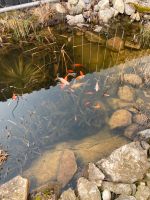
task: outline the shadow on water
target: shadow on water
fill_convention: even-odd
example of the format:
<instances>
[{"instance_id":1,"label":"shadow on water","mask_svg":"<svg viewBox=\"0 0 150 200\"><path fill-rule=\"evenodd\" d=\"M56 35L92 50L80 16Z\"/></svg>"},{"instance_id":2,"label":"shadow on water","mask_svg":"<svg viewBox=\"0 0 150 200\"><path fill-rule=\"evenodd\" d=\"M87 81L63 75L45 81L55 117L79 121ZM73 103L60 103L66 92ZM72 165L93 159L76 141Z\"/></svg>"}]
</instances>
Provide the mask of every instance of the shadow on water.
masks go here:
<instances>
[{"instance_id":1,"label":"shadow on water","mask_svg":"<svg viewBox=\"0 0 150 200\"><path fill-rule=\"evenodd\" d=\"M33 60L30 56L25 56L18 50L13 51L8 55L1 56L1 71L0 76L1 90L0 99L1 97L0 108L1 112L0 119L0 146L9 153L8 161L1 167L0 183L2 183L8 180L18 174L22 174L28 177L31 181L32 188L38 185L44 184L49 179L55 180L55 164L57 165L56 159L60 151L66 148L73 149L80 164L87 163L90 161L94 161L107 154L115 148L129 141L119 133L125 129L115 131L109 130L108 121L115 108L111 105L111 99L117 98L117 93L120 83L119 75L121 70L115 68L103 70L99 73L88 74L80 80L72 80L68 86L62 87L53 80L57 73L53 67L54 62L49 62L49 57L39 57ZM68 53L74 63L81 63L86 67L88 72L100 71L100 67L104 68L112 63L110 55L111 52L98 45L87 42L85 38L77 36L73 44L75 48ZM60 66L57 72L63 76L63 71ZM13 93L17 94L17 98L13 100L12 97ZM96 83L100 87L97 92L95 89ZM137 89L142 96L142 89ZM94 53L99 51L99 55ZM85 45L81 46L82 41ZM79 44L81 47L77 47ZM18 59L16 62L16 56Z\"/></svg>"}]
</instances>

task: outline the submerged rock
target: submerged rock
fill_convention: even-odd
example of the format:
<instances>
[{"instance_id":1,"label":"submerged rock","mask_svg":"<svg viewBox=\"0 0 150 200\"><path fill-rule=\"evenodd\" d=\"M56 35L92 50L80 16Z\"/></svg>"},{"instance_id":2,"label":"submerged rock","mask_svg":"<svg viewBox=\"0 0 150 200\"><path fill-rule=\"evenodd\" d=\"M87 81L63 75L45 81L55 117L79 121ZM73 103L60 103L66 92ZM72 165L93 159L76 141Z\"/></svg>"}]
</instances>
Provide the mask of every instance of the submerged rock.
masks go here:
<instances>
[{"instance_id":1,"label":"submerged rock","mask_svg":"<svg viewBox=\"0 0 150 200\"><path fill-rule=\"evenodd\" d=\"M105 44L105 40L100 36L89 31L86 31L85 34L86 39L91 42L102 44Z\"/></svg>"},{"instance_id":2,"label":"submerged rock","mask_svg":"<svg viewBox=\"0 0 150 200\"><path fill-rule=\"evenodd\" d=\"M142 84L142 80L141 77L135 74L124 74L122 78L122 82L123 81L126 83L128 83L134 86L138 86Z\"/></svg>"},{"instance_id":3,"label":"submerged rock","mask_svg":"<svg viewBox=\"0 0 150 200\"><path fill-rule=\"evenodd\" d=\"M139 50L141 48L141 44L132 42L133 41L125 41L125 47L132 49Z\"/></svg>"},{"instance_id":4,"label":"submerged rock","mask_svg":"<svg viewBox=\"0 0 150 200\"><path fill-rule=\"evenodd\" d=\"M132 121L132 116L130 112L126 110L122 109L119 110L115 111L117 112L114 112L110 119L108 123L111 129L118 128L118 127L122 127L130 125Z\"/></svg>"},{"instance_id":5,"label":"submerged rock","mask_svg":"<svg viewBox=\"0 0 150 200\"><path fill-rule=\"evenodd\" d=\"M101 195L99 190L95 183L93 183L82 177L80 178L79 179L77 183L77 188L80 200L101 200Z\"/></svg>"},{"instance_id":6,"label":"submerged rock","mask_svg":"<svg viewBox=\"0 0 150 200\"><path fill-rule=\"evenodd\" d=\"M134 123L130 125L125 129L124 133L124 137L125 136L130 139L133 139L135 135L136 132L138 131L139 127L136 123Z\"/></svg>"},{"instance_id":7,"label":"submerged rock","mask_svg":"<svg viewBox=\"0 0 150 200\"><path fill-rule=\"evenodd\" d=\"M74 192L70 187L68 190L63 192L59 200L77 200L77 199Z\"/></svg>"},{"instance_id":8,"label":"submerged rock","mask_svg":"<svg viewBox=\"0 0 150 200\"><path fill-rule=\"evenodd\" d=\"M136 114L133 118L133 122L134 122L140 125L146 125L148 122L148 117L146 115L141 113L142 114Z\"/></svg>"},{"instance_id":9,"label":"submerged rock","mask_svg":"<svg viewBox=\"0 0 150 200\"><path fill-rule=\"evenodd\" d=\"M121 38L117 37L112 37L114 38L109 39L106 44L107 48L108 48L113 51L119 52L120 50L124 49L124 42Z\"/></svg>"},{"instance_id":10,"label":"submerged rock","mask_svg":"<svg viewBox=\"0 0 150 200\"><path fill-rule=\"evenodd\" d=\"M150 166L150 165L147 158L147 152L141 147L140 142L132 142L132 143L125 145L112 152L110 156L108 158L100 160L97 164L100 169L102 169L103 172L106 176L106 178L113 182L128 183L133 183L136 181L141 180Z\"/></svg>"},{"instance_id":11,"label":"submerged rock","mask_svg":"<svg viewBox=\"0 0 150 200\"><path fill-rule=\"evenodd\" d=\"M29 183L27 179L20 177L22 176L18 176L14 178L8 182L0 186L0 199L3 200L27 200L28 196L29 188Z\"/></svg>"},{"instance_id":12,"label":"submerged rock","mask_svg":"<svg viewBox=\"0 0 150 200\"><path fill-rule=\"evenodd\" d=\"M119 98L126 101L133 102L134 100L134 95L135 97L134 92L135 91L131 88L125 85L126 86L120 87L119 86L118 94Z\"/></svg>"},{"instance_id":13,"label":"submerged rock","mask_svg":"<svg viewBox=\"0 0 150 200\"><path fill-rule=\"evenodd\" d=\"M96 183L97 186L101 186L102 182L103 179L104 181L105 176L101 171L100 169L96 167L93 163L89 163L88 168L88 179L92 182Z\"/></svg>"},{"instance_id":14,"label":"submerged rock","mask_svg":"<svg viewBox=\"0 0 150 200\"><path fill-rule=\"evenodd\" d=\"M60 163L58 167L57 180L58 182L62 184L62 188L63 187L70 181L77 170L77 166L75 157L73 151L69 150L64 150L64 151L60 159Z\"/></svg>"},{"instance_id":15,"label":"submerged rock","mask_svg":"<svg viewBox=\"0 0 150 200\"><path fill-rule=\"evenodd\" d=\"M147 186L143 185L139 185L137 189L137 191L135 195L136 199L137 200L148 200L150 197L150 188Z\"/></svg>"},{"instance_id":16,"label":"submerged rock","mask_svg":"<svg viewBox=\"0 0 150 200\"><path fill-rule=\"evenodd\" d=\"M102 189L104 190L106 189L116 194L130 195L134 192L132 191L135 190L136 186L133 184L118 183L108 182L104 181L102 184Z\"/></svg>"}]
</instances>

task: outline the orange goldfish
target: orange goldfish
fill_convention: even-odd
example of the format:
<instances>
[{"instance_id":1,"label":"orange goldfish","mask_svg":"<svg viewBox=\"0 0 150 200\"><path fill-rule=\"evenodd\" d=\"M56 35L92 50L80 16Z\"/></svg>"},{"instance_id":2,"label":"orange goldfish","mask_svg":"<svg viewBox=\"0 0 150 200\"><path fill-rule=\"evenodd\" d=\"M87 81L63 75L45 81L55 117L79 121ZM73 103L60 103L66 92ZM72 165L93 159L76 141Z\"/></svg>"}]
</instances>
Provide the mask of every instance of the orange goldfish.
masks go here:
<instances>
[{"instance_id":1,"label":"orange goldfish","mask_svg":"<svg viewBox=\"0 0 150 200\"><path fill-rule=\"evenodd\" d=\"M16 100L17 99L17 95L14 93L13 92L12 100Z\"/></svg>"}]
</instances>

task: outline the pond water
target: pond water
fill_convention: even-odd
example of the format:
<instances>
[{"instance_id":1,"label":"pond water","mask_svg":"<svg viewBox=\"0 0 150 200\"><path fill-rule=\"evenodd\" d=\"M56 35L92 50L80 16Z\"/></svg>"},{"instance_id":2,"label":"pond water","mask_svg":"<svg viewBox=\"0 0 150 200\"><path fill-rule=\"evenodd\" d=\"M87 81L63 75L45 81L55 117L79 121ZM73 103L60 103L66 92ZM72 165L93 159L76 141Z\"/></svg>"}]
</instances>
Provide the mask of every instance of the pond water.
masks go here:
<instances>
[{"instance_id":1,"label":"pond water","mask_svg":"<svg viewBox=\"0 0 150 200\"><path fill-rule=\"evenodd\" d=\"M49 56L42 53L42 56L38 54L34 57L19 50L12 50L7 54L1 55L0 61L1 65L0 72L0 87L1 91L0 96L0 147L8 152L9 156L7 161L1 166L0 175L0 183L5 182L16 175L21 174L31 180L31 189L43 184L50 180L55 180L56 166L58 163L58 157L60 152L67 148L73 150L75 153L79 167L91 161L95 161L108 154L114 149L130 141L122 135L124 129L115 130L111 130L108 125L109 118L116 108L113 106L112 99L118 98L117 93L120 82L119 75L123 69L114 68L104 69L114 64L111 56L111 52L105 48L93 43L89 43L83 36L75 36L71 41L74 48L70 48L69 40L67 35L66 49L60 60L61 64L57 70L54 66L53 61L49 60ZM54 80L57 72L60 76L64 75L65 62L71 65L71 61L74 63L81 63L84 67L79 68L76 73L81 71L88 74L80 80L73 79L68 86L63 87ZM143 95L142 89L137 88L139 97ZM13 93L17 96L12 100ZM96 85L99 86L98 90L95 89ZM129 71L133 71L132 67ZM60 66L63 65L63 70Z\"/></svg>"}]
</instances>

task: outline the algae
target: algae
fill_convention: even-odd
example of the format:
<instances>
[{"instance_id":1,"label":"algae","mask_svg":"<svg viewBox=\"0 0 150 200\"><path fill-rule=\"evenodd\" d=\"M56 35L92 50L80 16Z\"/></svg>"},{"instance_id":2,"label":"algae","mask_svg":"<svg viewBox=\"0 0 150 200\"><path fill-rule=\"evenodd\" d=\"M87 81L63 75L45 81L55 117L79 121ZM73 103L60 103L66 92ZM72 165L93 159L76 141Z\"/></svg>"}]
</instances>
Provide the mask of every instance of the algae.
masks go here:
<instances>
[{"instance_id":1,"label":"algae","mask_svg":"<svg viewBox=\"0 0 150 200\"><path fill-rule=\"evenodd\" d=\"M143 13L150 13L150 7L139 5L141 4L137 4L135 3L132 2L128 3L128 4L134 7L138 12Z\"/></svg>"}]
</instances>

